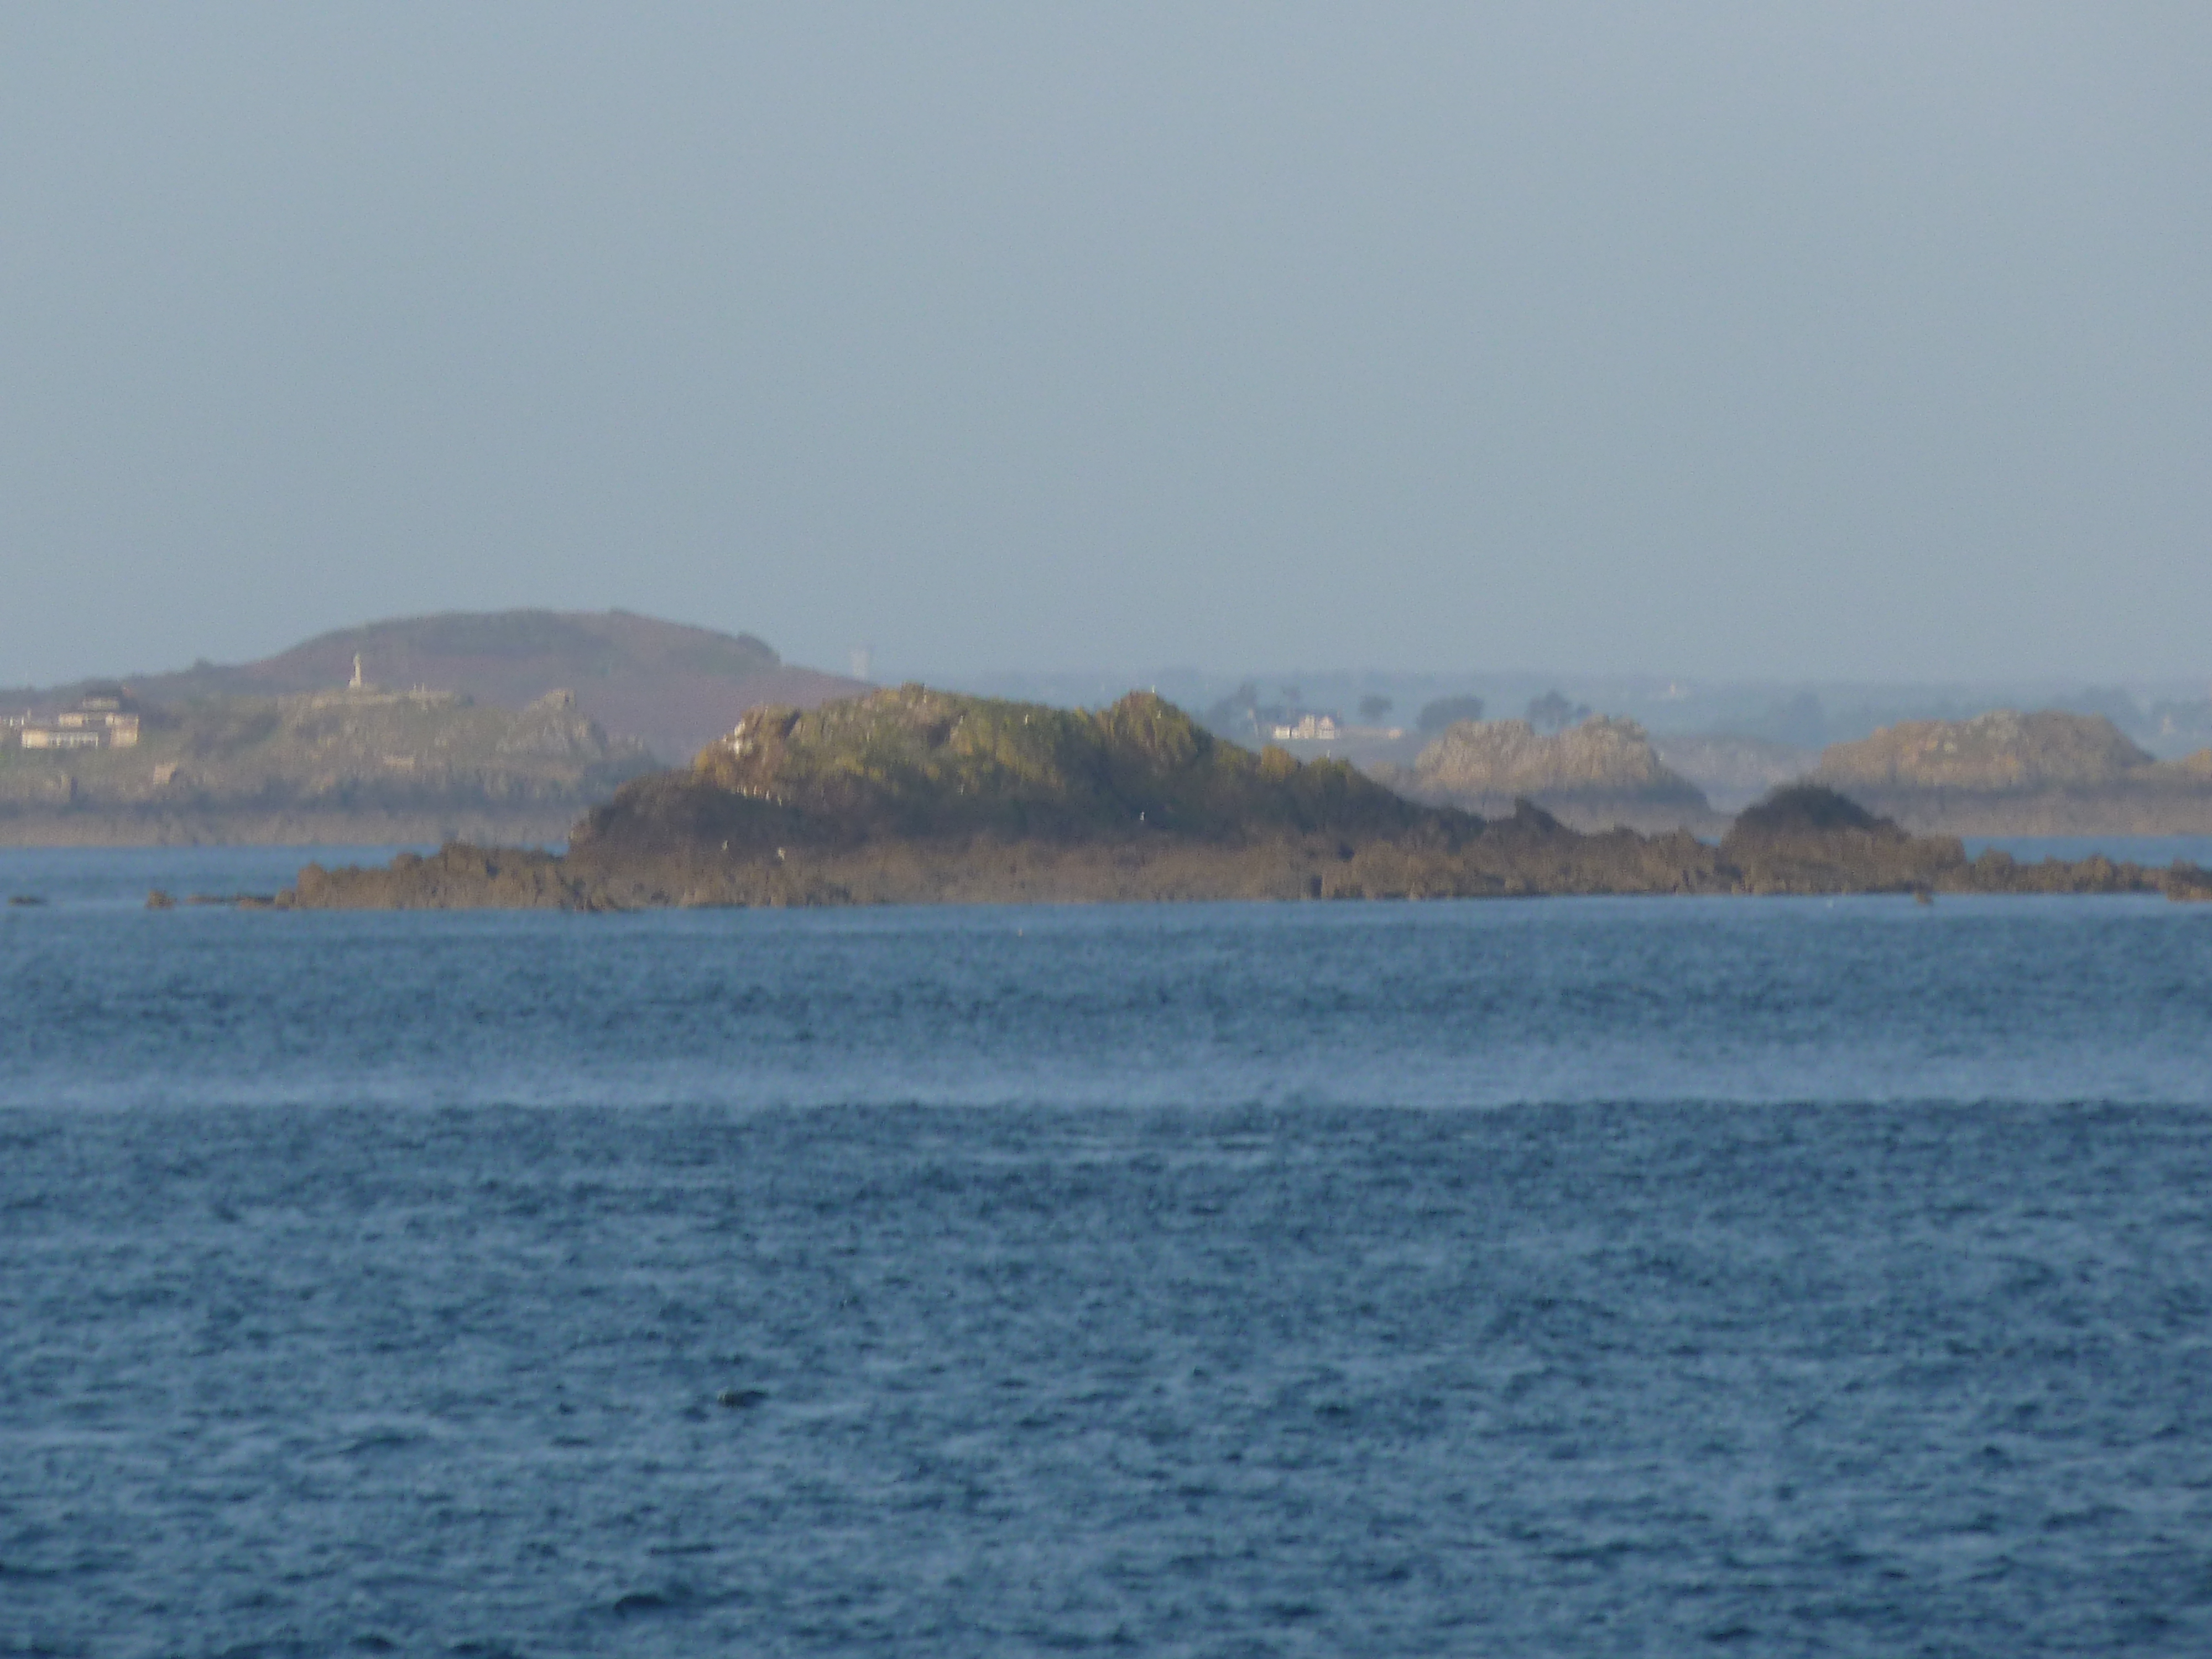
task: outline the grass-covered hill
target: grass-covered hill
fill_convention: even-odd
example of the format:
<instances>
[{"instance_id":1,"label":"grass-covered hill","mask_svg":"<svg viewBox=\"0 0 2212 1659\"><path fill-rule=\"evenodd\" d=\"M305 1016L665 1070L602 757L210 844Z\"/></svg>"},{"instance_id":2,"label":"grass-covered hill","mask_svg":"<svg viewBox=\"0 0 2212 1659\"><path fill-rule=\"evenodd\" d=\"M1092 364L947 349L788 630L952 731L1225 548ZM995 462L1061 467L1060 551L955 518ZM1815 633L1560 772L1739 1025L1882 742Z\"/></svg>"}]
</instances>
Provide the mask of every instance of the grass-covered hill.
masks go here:
<instances>
[{"instance_id":1,"label":"grass-covered hill","mask_svg":"<svg viewBox=\"0 0 2212 1659\"><path fill-rule=\"evenodd\" d=\"M808 710L772 707L750 710L730 736L703 749L690 769L638 780L580 827L579 840L603 848L685 835L747 843L853 845L872 839L993 836L1091 840L1175 836L1212 841L1285 833L1396 834L1433 817L1339 761L1300 763L1278 748L1256 753L1215 738L1180 710L1150 693L1133 693L1104 710L1086 712L950 694L913 684Z\"/></svg>"}]
</instances>

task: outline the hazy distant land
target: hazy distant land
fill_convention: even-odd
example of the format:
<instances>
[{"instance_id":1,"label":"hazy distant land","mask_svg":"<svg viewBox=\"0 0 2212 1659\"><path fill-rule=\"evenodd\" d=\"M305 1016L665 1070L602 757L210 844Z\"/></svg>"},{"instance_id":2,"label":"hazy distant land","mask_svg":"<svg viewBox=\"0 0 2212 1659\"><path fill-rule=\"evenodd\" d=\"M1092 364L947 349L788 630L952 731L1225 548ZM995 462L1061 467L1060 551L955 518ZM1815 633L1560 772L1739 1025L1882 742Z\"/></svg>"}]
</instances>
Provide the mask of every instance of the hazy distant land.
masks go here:
<instances>
[{"instance_id":1,"label":"hazy distant land","mask_svg":"<svg viewBox=\"0 0 2212 1659\"><path fill-rule=\"evenodd\" d=\"M811 708L868 690L862 682L787 664L762 640L629 615L520 611L403 618L336 631L258 662L1 694L0 706L49 726L88 692L128 702L137 722L131 747L27 749L21 715L0 748L0 844L441 842L542 844L556 842L626 781L718 742L749 708ZM1294 688L1270 704L1250 681L1207 708L1197 726L1253 751L1273 747L1298 760L1343 761L1411 802L1495 820L1528 801L1572 829L1724 836L1736 811L1793 781L1829 785L1913 832L1960 836L2212 834L2212 748L2180 752L2191 733L2212 731L2212 704L2161 702L2147 713L2116 690L2086 694L2108 714L1998 709L1958 719L1902 720L1826 748L1750 731L1662 732L1547 690L1518 719L1485 719L1480 696L1444 694L1386 724L1392 699L1370 691L1357 697L1358 718L1300 702ZM1750 723L1810 738L1826 725L1817 701L1802 694ZM2122 730L2114 715L2161 744L2162 761Z\"/></svg>"},{"instance_id":2,"label":"hazy distant land","mask_svg":"<svg viewBox=\"0 0 2212 1659\"><path fill-rule=\"evenodd\" d=\"M484 836L532 842L558 841L581 811L658 763L635 739L612 739L560 691L517 711L475 704L453 692L337 689L295 696L208 697L171 708L141 705L138 740L131 746L58 753L0 750L0 843L102 845L207 842L371 843Z\"/></svg>"},{"instance_id":3,"label":"hazy distant land","mask_svg":"<svg viewBox=\"0 0 2212 1659\"><path fill-rule=\"evenodd\" d=\"M1682 830L1717 836L1728 826L1698 786L1664 763L1643 726L1632 720L1595 715L1563 731L1540 733L1528 720L1462 721L1451 726L1420 750L1411 768L1378 767L1376 776L1409 797L1489 817L1513 811L1517 800L1528 799L1574 827L1589 830L1623 827L1651 831Z\"/></svg>"},{"instance_id":4,"label":"hazy distant land","mask_svg":"<svg viewBox=\"0 0 2212 1659\"><path fill-rule=\"evenodd\" d=\"M347 684L358 655L368 680L386 689L448 690L481 702L518 710L556 688L570 690L581 714L618 738L635 738L665 760L680 760L728 729L744 708L768 702L804 706L867 689L864 682L785 663L772 647L750 634L733 635L617 611L583 613L523 609L395 618L326 633L271 657L241 665L199 664L175 672L110 676L149 703L179 705L220 696L270 696L325 690ZM88 680L62 686L0 690L0 711L68 702L95 684Z\"/></svg>"},{"instance_id":5,"label":"hazy distant land","mask_svg":"<svg viewBox=\"0 0 2212 1659\"><path fill-rule=\"evenodd\" d=\"M1949 836L2212 835L2212 749L2173 761L2157 761L2103 715L1998 710L1969 720L1906 722L1814 754L1784 745L1721 735L1655 741L1636 722L1595 715L1558 733L1538 733L1525 720L1457 723L1422 749L1410 768L1382 763L1375 775L1413 797L1492 813L1524 797L1580 828L1687 829L1705 836L1720 834L1727 823L1697 781L1700 775L1740 803L1787 782L1808 781L1832 787L1915 832Z\"/></svg>"},{"instance_id":6,"label":"hazy distant land","mask_svg":"<svg viewBox=\"0 0 2212 1659\"><path fill-rule=\"evenodd\" d=\"M1971 836L2200 835L2212 833L2212 748L2175 761L2160 762L2124 736L2109 719L2051 711L2027 714L1999 710L1965 721L1906 722L1857 742L1830 747L1814 776L1912 829Z\"/></svg>"},{"instance_id":7,"label":"hazy distant land","mask_svg":"<svg viewBox=\"0 0 2212 1659\"><path fill-rule=\"evenodd\" d=\"M0 844L364 843L474 839L537 843L562 840L575 820L622 783L726 732L745 707L765 701L801 705L865 689L861 683L787 665L763 641L621 613L572 614L526 611L398 619L331 633L260 662L0 694L0 709L64 711L90 693L122 694L139 720L130 747L40 751L0 746ZM367 685L349 690L358 662Z\"/></svg>"}]
</instances>

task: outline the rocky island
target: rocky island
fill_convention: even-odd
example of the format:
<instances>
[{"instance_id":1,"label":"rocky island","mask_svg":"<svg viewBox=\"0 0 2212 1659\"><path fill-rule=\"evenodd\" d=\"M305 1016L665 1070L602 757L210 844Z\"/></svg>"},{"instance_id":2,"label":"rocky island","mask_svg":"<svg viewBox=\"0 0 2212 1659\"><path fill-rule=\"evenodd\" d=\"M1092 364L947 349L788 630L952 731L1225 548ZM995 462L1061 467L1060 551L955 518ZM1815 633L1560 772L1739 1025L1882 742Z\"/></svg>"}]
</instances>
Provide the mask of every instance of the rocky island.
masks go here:
<instances>
[{"instance_id":1,"label":"rocky island","mask_svg":"<svg viewBox=\"0 0 2212 1659\"><path fill-rule=\"evenodd\" d=\"M2132 742L2107 717L2049 710L2030 713L1999 710L1964 720L1905 722L1826 750L1813 781L1844 792L1909 828L1965 835L2061 836L2086 834L2212 835L2212 750L2162 763Z\"/></svg>"},{"instance_id":2,"label":"rocky island","mask_svg":"<svg viewBox=\"0 0 2212 1659\"><path fill-rule=\"evenodd\" d=\"M1512 812L1524 799L1578 830L1602 830L1623 826L1651 832L1686 829L1695 833L1720 834L1727 825L1695 785L1664 764L1643 726L1631 720L1597 714L1557 732L1539 732L1528 720L1465 720L1453 724L1420 750L1412 769L1376 769L1377 778L1414 799L1490 817Z\"/></svg>"},{"instance_id":3,"label":"rocky island","mask_svg":"<svg viewBox=\"0 0 2212 1659\"><path fill-rule=\"evenodd\" d=\"M1914 836L1822 787L1789 789L1739 816L1717 845L1685 833L1579 832L1530 803L1494 817L1406 799L1339 761L1299 762L1278 748L1254 752L1212 736L1167 702L1139 692L1094 713L950 694L911 685L816 708L758 707L687 767L631 780L575 827L564 855L457 843L379 868L307 869L277 902L285 908L552 908L594 910L679 905L811 905L894 902L1444 897L1577 893L2163 892L2177 897L2212 895L2212 878L2190 866L2154 869L2104 860L2024 865L1994 852L1970 860L1955 838Z\"/></svg>"}]
</instances>

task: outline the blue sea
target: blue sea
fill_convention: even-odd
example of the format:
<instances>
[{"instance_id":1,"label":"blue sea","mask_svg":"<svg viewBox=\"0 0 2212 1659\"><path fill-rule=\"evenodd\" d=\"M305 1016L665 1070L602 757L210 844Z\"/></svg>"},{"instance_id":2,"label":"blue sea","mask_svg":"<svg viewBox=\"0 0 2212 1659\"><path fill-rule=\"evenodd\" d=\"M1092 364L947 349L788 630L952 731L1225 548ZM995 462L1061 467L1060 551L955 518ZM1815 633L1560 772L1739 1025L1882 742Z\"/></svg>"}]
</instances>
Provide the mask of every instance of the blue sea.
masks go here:
<instances>
[{"instance_id":1,"label":"blue sea","mask_svg":"<svg viewBox=\"0 0 2212 1659\"><path fill-rule=\"evenodd\" d=\"M1445 903L560 914L302 915L143 905L145 890L271 890L308 854L283 848L1 854L0 943L0 1655L2201 1654L2212 1651L2212 908L2141 899L1557 900Z\"/></svg>"}]
</instances>

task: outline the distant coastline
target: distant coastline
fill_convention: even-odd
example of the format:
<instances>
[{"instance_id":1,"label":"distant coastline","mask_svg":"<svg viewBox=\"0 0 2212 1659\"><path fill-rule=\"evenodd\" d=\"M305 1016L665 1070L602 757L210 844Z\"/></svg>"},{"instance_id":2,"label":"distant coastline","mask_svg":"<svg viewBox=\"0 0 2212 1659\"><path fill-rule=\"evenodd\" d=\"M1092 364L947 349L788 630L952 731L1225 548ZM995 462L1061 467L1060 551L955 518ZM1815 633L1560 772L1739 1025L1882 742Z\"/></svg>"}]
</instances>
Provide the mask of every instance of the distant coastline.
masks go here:
<instances>
[{"instance_id":1,"label":"distant coastline","mask_svg":"<svg viewBox=\"0 0 2212 1659\"><path fill-rule=\"evenodd\" d=\"M866 689L860 683L787 665L761 640L625 614L517 611L402 618L328 634L263 661L0 695L0 847L484 842L542 845L563 841L577 818L626 781L659 766L654 752L684 754L759 702L806 703Z\"/></svg>"},{"instance_id":2,"label":"distant coastline","mask_svg":"<svg viewBox=\"0 0 2212 1659\"><path fill-rule=\"evenodd\" d=\"M564 843L575 820L572 811L501 815L465 811L378 811L171 814L152 811L0 814L0 847L15 849L250 846L276 847L434 845L461 841L538 848Z\"/></svg>"},{"instance_id":3,"label":"distant coastline","mask_svg":"<svg viewBox=\"0 0 2212 1659\"><path fill-rule=\"evenodd\" d=\"M517 611L397 618L327 634L259 662L0 695L0 846L205 845L389 841L541 845L559 841L625 781L716 739L748 708L809 709L866 693L864 683L787 664L762 640L627 614ZM1780 786L1807 781L1834 789L1911 833L1954 836L2212 835L2212 749L2183 752L2191 737L2212 734L2212 704L2160 703L2148 718L2124 696L2105 699L2114 715L1999 708L1963 719L1904 720L1819 750L1817 705L1796 744L1722 731L1660 732L1550 693L1530 702L1526 718L1483 720L1480 696L1435 697L1402 726L1381 725L1389 696L1363 696L1360 724L1297 700L1262 705L1251 683L1212 707L1200 722L1215 739L1269 746L1305 762L1348 762L1401 797L1491 821L1513 817L1524 800L1573 830L1725 837L1737 812Z\"/></svg>"}]
</instances>

